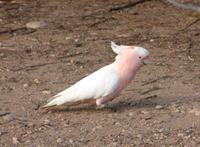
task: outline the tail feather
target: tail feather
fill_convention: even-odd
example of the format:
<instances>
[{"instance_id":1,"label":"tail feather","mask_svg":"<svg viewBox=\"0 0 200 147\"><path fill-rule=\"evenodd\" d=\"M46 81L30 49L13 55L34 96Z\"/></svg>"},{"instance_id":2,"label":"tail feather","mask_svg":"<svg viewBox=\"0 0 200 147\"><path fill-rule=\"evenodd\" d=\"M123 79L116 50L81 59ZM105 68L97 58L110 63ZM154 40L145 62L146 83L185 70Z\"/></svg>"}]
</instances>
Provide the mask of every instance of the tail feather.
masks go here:
<instances>
[{"instance_id":1,"label":"tail feather","mask_svg":"<svg viewBox=\"0 0 200 147\"><path fill-rule=\"evenodd\" d=\"M54 100L56 99L51 98L49 98L53 100L48 100L46 105L42 106L42 108L45 108L55 106L57 105L55 101Z\"/></svg>"},{"instance_id":2,"label":"tail feather","mask_svg":"<svg viewBox=\"0 0 200 147\"><path fill-rule=\"evenodd\" d=\"M74 96L71 91L72 90L68 89L64 91L59 93L51 98L47 100L47 104L42 107L43 108L45 108L55 106L61 105L65 103L70 102L76 101L74 98Z\"/></svg>"},{"instance_id":3,"label":"tail feather","mask_svg":"<svg viewBox=\"0 0 200 147\"><path fill-rule=\"evenodd\" d=\"M56 95L52 97L47 100L47 104L48 103L53 100L59 97L61 95Z\"/></svg>"},{"instance_id":4,"label":"tail feather","mask_svg":"<svg viewBox=\"0 0 200 147\"><path fill-rule=\"evenodd\" d=\"M57 95L53 97L48 100L47 99L47 104L41 107L43 108L52 107L53 106L60 105L64 103L65 103L65 98L67 98L62 96L62 95Z\"/></svg>"}]
</instances>

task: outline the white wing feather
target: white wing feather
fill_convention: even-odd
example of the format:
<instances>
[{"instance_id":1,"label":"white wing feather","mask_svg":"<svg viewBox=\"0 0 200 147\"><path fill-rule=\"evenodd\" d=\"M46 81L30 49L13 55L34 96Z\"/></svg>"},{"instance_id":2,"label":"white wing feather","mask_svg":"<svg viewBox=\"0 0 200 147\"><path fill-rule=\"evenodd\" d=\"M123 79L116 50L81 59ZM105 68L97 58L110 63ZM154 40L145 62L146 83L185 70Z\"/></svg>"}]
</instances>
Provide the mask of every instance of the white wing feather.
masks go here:
<instances>
[{"instance_id":1,"label":"white wing feather","mask_svg":"<svg viewBox=\"0 0 200 147\"><path fill-rule=\"evenodd\" d=\"M49 101L44 107L54 106L55 105L60 105L69 102L74 102L83 100L88 99L94 98L104 97L110 94L116 90L118 83L119 79L117 73L113 64L110 64L100 69L86 77L81 80L67 89L61 92L56 95L51 99Z\"/></svg>"}]
</instances>

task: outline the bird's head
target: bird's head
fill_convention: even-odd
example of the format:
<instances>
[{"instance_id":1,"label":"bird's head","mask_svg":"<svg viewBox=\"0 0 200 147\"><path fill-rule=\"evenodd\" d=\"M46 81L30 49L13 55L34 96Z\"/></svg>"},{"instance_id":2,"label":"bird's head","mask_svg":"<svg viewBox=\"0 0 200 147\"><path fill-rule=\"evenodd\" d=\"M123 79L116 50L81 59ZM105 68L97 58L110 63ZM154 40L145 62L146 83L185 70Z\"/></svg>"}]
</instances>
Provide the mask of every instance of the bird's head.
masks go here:
<instances>
[{"instance_id":1,"label":"bird's head","mask_svg":"<svg viewBox=\"0 0 200 147\"><path fill-rule=\"evenodd\" d=\"M117 60L121 60L123 59L127 61L133 61L136 65L136 63L140 65L142 63L146 65L148 63L147 58L148 60L149 54L150 54L148 50L142 47L134 46L117 45L117 44L111 41L111 47L114 52L115 53L117 54L116 59Z\"/></svg>"},{"instance_id":2,"label":"bird's head","mask_svg":"<svg viewBox=\"0 0 200 147\"><path fill-rule=\"evenodd\" d=\"M148 50L142 47L134 47L134 50L137 55L138 59L146 65L148 63L147 59L148 61L149 55L150 54Z\"/></svg>"}]
</instances>

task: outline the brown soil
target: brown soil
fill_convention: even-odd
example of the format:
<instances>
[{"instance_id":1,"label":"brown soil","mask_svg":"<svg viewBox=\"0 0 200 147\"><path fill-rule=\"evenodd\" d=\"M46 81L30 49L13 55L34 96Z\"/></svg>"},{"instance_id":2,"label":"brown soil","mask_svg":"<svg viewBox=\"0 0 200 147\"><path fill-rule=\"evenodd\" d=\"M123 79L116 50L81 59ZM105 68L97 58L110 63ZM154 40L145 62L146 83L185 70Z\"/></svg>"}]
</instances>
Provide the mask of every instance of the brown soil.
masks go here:
<instances>
[{"instance_id":1,"label":"brown soil","mask_svg":"<svg viewBox=\"0 0 200 147\"><path fill-rule=\"evenodd\" d=\"M129 0L98 0L86 0L82 1L62 0L57 1L49 0L26 0L4 1L0 0L0 7L0 121L0 146L28 146L32 147L61 146L89 146L94 147L111 146L195 146L200 145L200 57L200 50L199 46L200 38L200 14L189 10L180 9L162 1L147 1L125 9L113 11L113 8L127 4ZM38 109L48 98L61 91L88 74L113 61L115 56L110 47L111 40L121 44L134 45L140 45L150 50L152 64L142 68L129 86L123 91L122 95L109 104L107 108L96 111L95 107L83 106L69 109L65 107L52 111ZM24 28L25 24L32 21L45 21L48 26L35 30Z\"/></svg>"}]
</instances>

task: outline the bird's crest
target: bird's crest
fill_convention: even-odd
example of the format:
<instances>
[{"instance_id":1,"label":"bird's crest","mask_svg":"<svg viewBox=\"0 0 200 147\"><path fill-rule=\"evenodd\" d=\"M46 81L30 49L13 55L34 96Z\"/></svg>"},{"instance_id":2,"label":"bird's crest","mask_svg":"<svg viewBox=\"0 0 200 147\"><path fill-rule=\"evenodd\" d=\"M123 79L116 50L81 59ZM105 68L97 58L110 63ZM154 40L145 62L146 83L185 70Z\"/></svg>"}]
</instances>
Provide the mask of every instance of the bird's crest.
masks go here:
<instances>
[{"instance_id":1,"label":"bird's crest","mask_svg":"<svg viewBox=\"0 0 200 147\"><path fill-rule=\"evenodd\" d=\"M114 53L119 54L120 54L121 51L120 46L121 45L117 45L115 42L111 41L111 47Z\"/></svg>"}]
</instances>

